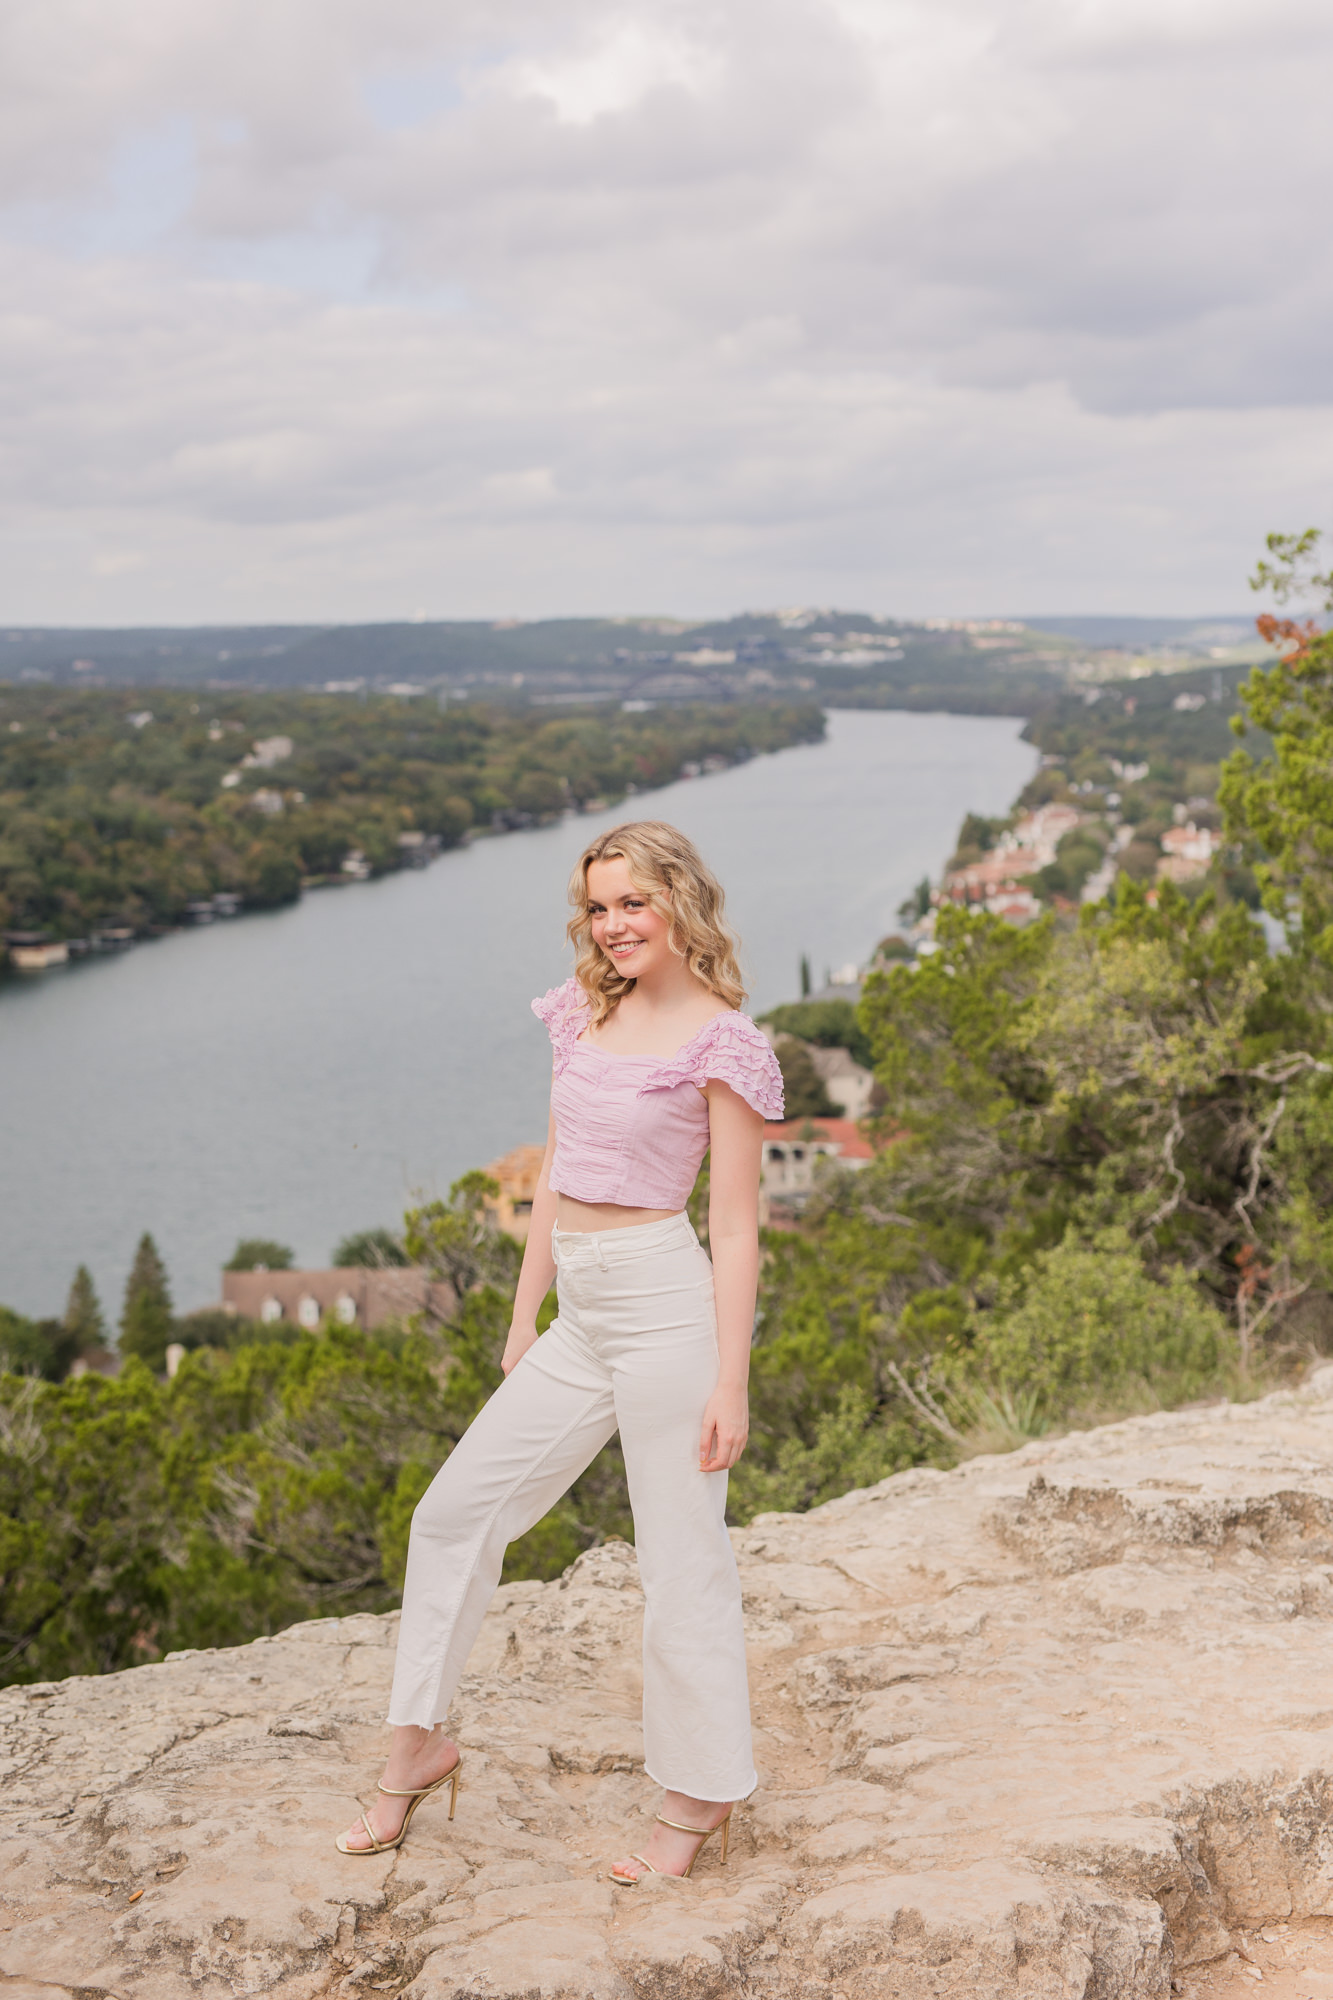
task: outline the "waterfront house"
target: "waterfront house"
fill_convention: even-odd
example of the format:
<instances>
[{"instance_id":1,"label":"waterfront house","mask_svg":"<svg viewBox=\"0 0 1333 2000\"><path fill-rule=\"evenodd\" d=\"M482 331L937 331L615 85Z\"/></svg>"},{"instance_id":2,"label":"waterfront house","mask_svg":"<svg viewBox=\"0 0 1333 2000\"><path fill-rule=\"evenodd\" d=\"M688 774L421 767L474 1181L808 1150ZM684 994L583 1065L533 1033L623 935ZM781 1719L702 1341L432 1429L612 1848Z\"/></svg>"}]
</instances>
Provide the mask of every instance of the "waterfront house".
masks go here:
<instances>
[{"instance_id":1,"label":"waterfront house","mask_svg":"<svg viewBox=\"0 0 1333 2000\"><path fill-rule=\"evenodd\" d=\"M442 845L441 836L426 833L418 829L411 829L397 836L397 845L403 865L418 868L426 867L441 851Z\"/></svg>"},{"instance_id":2,"label":"waterfront house","mask_svg":"<svg viewBox=\"0 0 1333 2000\"><path fill-rule=\"evenodd\" d=\"M242 767L255 768L271 768L291 757L294 749L293 739L285 735L277 735L255 741L251 752L241 759Z\"/></svg>"},{"instance_id":3,"label":"waterfront house","mask_svg":"<svg viewBox=\"0 0 1333 2000\"><path fill-rule=\"evenodd\" d=\"M544 1145L525 1142L484 1168L484 1172L500 1184L500 1197L488 1199L485 1205L500 1229L522 1241L526 1241L534 1200L545 1152Z\"/></svg>"},{"instance_id":4,"label":"waterfront house","mask_svg":"<svg viewBox=\"0 0 1333 2000\"><path fill-rule=\"evenodd\" d=\"M1174 826L1163 834L1161 840L1163 855L1157 866L1157 877L1179 883L1200 878L1206 874L1213 858L1223 845L1221 834L1207 827L1197 827L1192 819Z\"/></svg>"},{"instance_id":5,"label":"waterfront house","mask_svg":"<svg viewBox=\"0 0 1333 2000\"><path fill-rule=\"evenodd\" d=\"M422 1267L347 1268L307 1270L223 1272L221 1305L229 1314L270 1323L282 1320L314 1330L325 1316L370 1330L384 1321L424 1311L441 1320L453 1312L456 1302L451 1286L433 1281Z\"/></svg>"},{"instance_id":6,"label":"waterfront house","mask_svg":"<svg viewBox=\"0 0 1333 2000\"><path fill-rule=\"evenodd\" d=\"M771 1025L760 1023L761 1031L774 1048L780 1040L798 1044L806 1051L832 1102L837 1105L843 1118L855 1123L868 1116L875 1079L872 1071L857 1063L848 1050L841 1047L825 1048L789 1035L781 1035ZM826 992L818 997L831 997Z\"/></svg>"},{"instance_id":7,"label":"waterfront house","mask_svg":"<svg viewBox=\"0 0 1333 2000\"><path fill-rule=\"evenodd\" d=\"M1083 817L1077 807L1064 803L1053 803L1039 807L1019 819L1012 829L1000 835L994 851L1033 857L1028 867L1020 872L1031 872L1054 861L1059 840L1079 825Z\"/></svg>"},{"instance_id":8,"label":"waterfront house","mask_svg":"<svg viewBox=\"0 0 1333 2000\"><path fill-rule=\"evenodd\" d=\"M1076 807L1065 804L1050 804L1029 813L999 837L994 848L975 863L952 872L945 878L944 895L956 903L979 904L996 914L1007 914L1004 904L1032 915L1036 911L1031 891L1018 892L1021 880L1054 862L1059 841L1081 823L1083 816Z\"/></svg>"},{"instance_id":9,"label":"waterfront house","mask_svg":"<svg viewBox=\"0 0 1333 2000\"><path fill-rule=\"evenodd\" d=\"M811 1044L809 1048L811 1062L823 1081L829 1097L840 1109L844 1119L856 1123L869 1114L875 1079L872 1071L857 1063L848 1050L840 1047L825 1048Z\"/></svg>"},{"instance_id":10,"label":"waterfront house","mask_svg":"<svg viewBox=\"0 0 1333 2000\"><path fill-rule=\"evenodd\" d=\"M851 1119L790 1119L764 1125L760 1194L760 1221L766 1226L780 1226L800 1213L814 1188L816 1164L821 1160L831 1160L853 1170L860 1170L874 1158L874 1148Z\"/></svg>"},{"instance_id":11,"label":"waterfront house","mask_svg":"<svg viewBox=\"0 0 1333 2000\"><path fill-rule=\"evenodd\" d=\"M932 891L932 904L947 902L983 909L987 913L1020 925L1030 921L1040 912L1041 905L1034 892L1022 878L1041 864L1011 853L987 855L983 860L947 875L943 891Z\"/></svg>"},{"instance_id":12,"label":"waterfront house","mask_svg":"<svg viewBox=\"0 0 1333 2000\"><path fill-rule=\"evenodd\" d=\"M98 1347L76 1357L69 1367L69 1379L76 1380L88 1374L93 1373L112 1379L121 1371L122 1359L118 1352L104 1347Z\"/></svg>"},{"instance_id":13,"label":"waterfront house","mask_svg":"<svg viewBox=\"0 0 1333 2000\"><path fill-rule=\"evenodd\" d=\"M64 940L54 941L45 938L39 933L12 931L5 934L5 942L11 964L19 971L38 971L66 963L69 955L68 943Z\"/></svg>"}]
</instances>

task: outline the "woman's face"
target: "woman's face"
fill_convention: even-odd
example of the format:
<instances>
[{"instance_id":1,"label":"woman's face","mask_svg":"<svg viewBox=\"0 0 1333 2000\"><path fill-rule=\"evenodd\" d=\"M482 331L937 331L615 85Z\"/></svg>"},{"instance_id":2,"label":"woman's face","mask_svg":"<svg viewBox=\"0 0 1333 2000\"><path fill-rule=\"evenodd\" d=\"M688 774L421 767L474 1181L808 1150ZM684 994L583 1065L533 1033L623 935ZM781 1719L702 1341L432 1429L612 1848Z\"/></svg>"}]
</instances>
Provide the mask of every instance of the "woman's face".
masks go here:
<instances>
[{"instance_id":1,"label":"woman's face","mask_svg":"<svg viewBox=\"0 0 1333 2000\"><path fill-rule=\"evenodd\" d=\"M592 862L588 868L587 879L592 938L625 978L638 979L665 963L670 956L668 922L651 908L646 898L633 884L626 861L619 857Z\"/></svg>"}]
</instances>

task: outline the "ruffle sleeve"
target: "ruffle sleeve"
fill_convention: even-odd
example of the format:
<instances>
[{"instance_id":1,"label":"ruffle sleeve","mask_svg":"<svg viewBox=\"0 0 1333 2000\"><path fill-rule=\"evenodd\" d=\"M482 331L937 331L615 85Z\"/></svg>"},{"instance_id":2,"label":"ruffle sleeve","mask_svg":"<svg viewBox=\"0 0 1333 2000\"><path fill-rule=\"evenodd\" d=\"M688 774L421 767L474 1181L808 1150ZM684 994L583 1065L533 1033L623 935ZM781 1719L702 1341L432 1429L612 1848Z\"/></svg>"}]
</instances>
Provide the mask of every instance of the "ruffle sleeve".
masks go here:
<instances>
[{"instance_id":1,"label":"ruffle sleeve","mask_svg":"<svg viewBox=\"0 0 1333 2000\"><path fill-rule=\"evenodd\" d=\"M669 1088L688 1081L700 1086L712 1078L725 1082L769 1122L782 1120L784 1110L782 1074L771 1045L753 1021L739 1011L716 1015L678 1054L659 1066L643 1089Z\"/></svg>"},{"instance_id":2,"label":"ruffle sleeve","mask_svg":"<svg viewBox=\"0 0 1333 2000\"><path fill-rule=\"evenodd\" d=\"M563 1071L569 1060L574 1046L586 1026L588 1011L587 1000L576 978L571 976L566 982L532 1001L532 1011L547 1027L554 1053L554 1068L557 1076Z\"/></svg>"}]
</instances>

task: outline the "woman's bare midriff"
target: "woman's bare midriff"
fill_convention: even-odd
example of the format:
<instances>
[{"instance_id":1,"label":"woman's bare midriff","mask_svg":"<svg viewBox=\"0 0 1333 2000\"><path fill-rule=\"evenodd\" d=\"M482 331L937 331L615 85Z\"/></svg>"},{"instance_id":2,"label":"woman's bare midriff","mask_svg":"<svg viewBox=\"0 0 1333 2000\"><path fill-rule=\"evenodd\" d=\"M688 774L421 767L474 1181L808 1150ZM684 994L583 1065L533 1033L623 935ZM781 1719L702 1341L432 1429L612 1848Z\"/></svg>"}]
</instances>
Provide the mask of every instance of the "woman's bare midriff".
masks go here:
<instances>
[{"instance_id":1,"label":"woman's bare midriff","mask_svg":"<svg viewBox=\"0 0 1333 2000\"><path fill-rule=\"evenodd\" d=\"M595 1204L585 1203L563 1194L557 1194L557 1226L564 1233L593 1233L649 1224L669 1219L683 1211L677 1209L633 1207L611 1204Z\"/></svg>"}]
</instances>

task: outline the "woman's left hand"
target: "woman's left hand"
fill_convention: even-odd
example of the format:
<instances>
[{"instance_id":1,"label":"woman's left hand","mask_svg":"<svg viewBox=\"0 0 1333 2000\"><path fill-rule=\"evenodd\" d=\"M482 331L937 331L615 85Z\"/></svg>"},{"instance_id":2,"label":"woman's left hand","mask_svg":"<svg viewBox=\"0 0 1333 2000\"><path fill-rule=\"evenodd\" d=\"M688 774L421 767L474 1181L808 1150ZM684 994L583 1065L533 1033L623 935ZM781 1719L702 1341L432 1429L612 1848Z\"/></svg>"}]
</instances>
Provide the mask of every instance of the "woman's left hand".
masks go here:
<instances>
[{"instance_id":1,"label":"woman's left hand","mask_svg":"<svg viewBox=\"0 0 1333 2000\"><path fill-rule=\"evenodd\" d=\"M735 1465L742 1454L748 1438L748 1394L745 1387L727 1388L719 1386L709 1400L704 1413L701 1431L700 1470L706 1473L729 1468Z\"/></svg>"}]
</instances>

